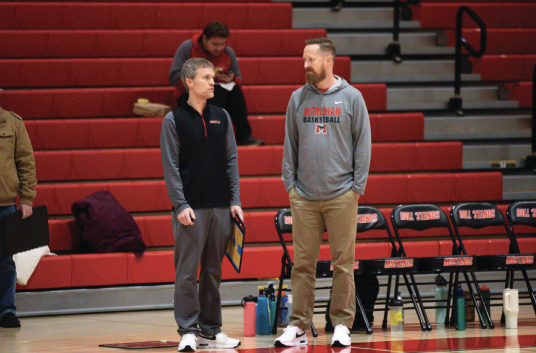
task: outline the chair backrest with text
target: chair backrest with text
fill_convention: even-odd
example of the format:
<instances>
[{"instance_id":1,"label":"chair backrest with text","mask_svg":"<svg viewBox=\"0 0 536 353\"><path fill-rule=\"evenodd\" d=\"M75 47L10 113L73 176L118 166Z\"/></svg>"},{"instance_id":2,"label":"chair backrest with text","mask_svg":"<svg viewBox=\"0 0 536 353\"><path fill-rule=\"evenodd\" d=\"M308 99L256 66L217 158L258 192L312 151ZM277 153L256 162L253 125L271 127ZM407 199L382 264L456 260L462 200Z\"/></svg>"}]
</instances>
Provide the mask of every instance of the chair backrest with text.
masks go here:
<instances>
[{"instance_id":1,"label":"chair backrest with text","mask_svg":"<svg viewBox=\"0 0 536 353\"><path fill-rule=\"evenodd\" d=\"M382 213L376 208L369 206L358 206L357 225L357 233L361 233L373 230L385 230L389 239L394 250L392 256L399 257L398 248L390 230L388 223L386 219Z\"/></svg>"},{"instance_id":2,"label":"chair backrest with text","mask_svg":"<svg viewBox=\"0 0 536 353\"><path fill-rule=\"evenodd\" d=\"M472 202L470 203L460 203L451 208L450 216L462 253L468 255L468 253L463 243L459 229L461 227L466 227L474 229L480 229L488 227L499 227L504 228L511 241L511 237L505 220L500 210L494 205L490 203L480 202Z\"/></svg>"},{"instance_id":3,"label":"chair backrest with text","mask_svg":"<svg viewBox=\"0 0 536 353\"><path fill-rule=\"evenodd\" d=\"M532 253L536 252L536 240L534 236L529 239L524 238L521 240L528 240L524 246L520 247L518 244L518 240L514 232L514 226L526 226L535 228L536 233L536 201L520 201L512 204L508 207L506 215L508 225L511 235L511 239L512 245L517 253Z\"/></svg>"},{"instance_id":4,"label":"chair backrest with text","mask_svg":"<svg viewBox=\"0 0 536 353\"><path fill-rule=\"evenodd\" d=\"M453 242L453 244L456 244L455 238L448 219L444 212L438 206L431 204L414 204L410 205L400 205L394 208L391 214L391 220L395 234L400 245L400 250L403 256L407 256L404 250L399 232L400 229L409 229L419 231L424 231L433 228L447 228Z\"/></svg>"}]
</instances>

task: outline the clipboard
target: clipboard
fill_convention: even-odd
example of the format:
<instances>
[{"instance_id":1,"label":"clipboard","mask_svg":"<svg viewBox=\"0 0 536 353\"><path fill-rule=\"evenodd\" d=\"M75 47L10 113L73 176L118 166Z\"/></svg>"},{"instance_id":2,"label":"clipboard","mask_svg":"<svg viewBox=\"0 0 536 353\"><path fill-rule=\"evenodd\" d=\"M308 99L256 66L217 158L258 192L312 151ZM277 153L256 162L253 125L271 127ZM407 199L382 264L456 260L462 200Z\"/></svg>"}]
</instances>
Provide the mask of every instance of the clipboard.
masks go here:
<instances>
[{"instance_id":1,"label":"clipboard","mask_svg":"<svg viewBox=\"0 0 536 353\"><path fill-rule=\"evenodd\" d=\"M22 211L20 211L0 217L0 229L2 250L5 256L11 256L18 253L44 246L49 245L49 239L48 216L46 206L38 206L33 208L33 214L28 218L22 220Z\"/></svg>"},{"instance_id":2,"label":"clipboard","mask_svg":"<svg viewBox=\"0 0 536 353\"><path fill-rule=\"evenodd\" d=\"M243 248L245 233L245 226L241 220L237 217L232 219L232 234L226 250L225 254L237 272L240 273L241 266L243 255Z\"/></svg>"}]
</instances>

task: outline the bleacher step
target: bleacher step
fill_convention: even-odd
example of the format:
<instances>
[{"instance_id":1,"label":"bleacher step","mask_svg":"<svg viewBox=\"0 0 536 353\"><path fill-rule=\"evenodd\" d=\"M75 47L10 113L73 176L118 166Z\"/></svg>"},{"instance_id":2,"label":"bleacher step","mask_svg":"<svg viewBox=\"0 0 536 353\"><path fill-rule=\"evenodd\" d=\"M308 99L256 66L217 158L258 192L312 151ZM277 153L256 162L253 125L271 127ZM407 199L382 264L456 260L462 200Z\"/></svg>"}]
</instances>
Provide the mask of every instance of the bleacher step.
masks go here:
<instances>
[{"instance_id":1,"label":"bleacher step","mask_svg":"<svg viewBox=\"0 0 536 353\"><path fill-rule=\"evenodd\" d=\"M429 141L444 140L467 140L490 139L530 138L532 129L531 124L532 119L530 115L524 114L511 114L501 115L467 115L463 117L459 117L454 115L438 116L425 116L425 135L424 139Z\"/></svg>"},{"instance_id":2,"label":"bleacher step","mask_svg":"<svg viewBox=\"0 0 536 353\"><path fill-rule=\"evenodd\" d=\"M314 28L339 29L389 29L393 28L393 22L394 10L391 8L344 8L336 13L329 8L293 8L293 28L297 29ZM420 22L416 21L400 21L400 28L405 29L413 29L420 28Z\"/></svg>"},{"instance_id":3,"label":"bleacher step","mask_svg":"<svg viewBox=\"0 0 536 353\"><path fill-rule=\"evenodd\" d=\"M306 4L306 5L314 3L314 4L318 4L322 3L326 5L331 7L332 1L333 0L272 0L272 2L279 3L291 3L295 5L299 5ZM346 5L347 4L353 4L364 3L368 4L373 3L391 3L394 1L392 0L345 0Z\"/></svg>"},{"instance_id":4,"label":"bleacher step","mask_svg":"<svg viewBox=\"0 0 536 353\"><path fill-rule=\"evenodd\" d=\"M501 142L491 143L487 142L485 143L471 142L463 144L463 169L512 169L525 167L525 159L531 152L531 144L520 142L508 143L499 143Z\"/></svg>"},{"instance_id":5,"label":"bleacher step","mask_svg":"<svg viewBox=\"0 0 536 353\"><path fill-rule=\"evenodd\" d=\"M503 200L536 200L536 175L504 175L503 178Z\"/></svg>"},{"instance_id":6,"label":"bleacher step","mask_svg":"<svg viewBox=\"0 0 536 353\"><path fill-rule=\"evenodd\" d=\"M448 100L454 96L454 91L452 87L432 87L413 87L391 88L387 88L387 110L401 111L436 110L448 109ZM461 91L461 95L463 99L463 105L464 109L501 109L518 108L519 104L517 101L499 100L499 87L495 86L476 86L472 87L462 87Z\"/></svg>"},{"instance_id":7,"label":"bleacher step","mask_svg":"<svg viewBox=\"0 0 536 353\"><path fill-rule=\"evenodd\" d=\"M338 55L385 55L387 46L392 43L392 34L388 33L328 33L328 38L334 41L336 46ZM400 33L401 51L402 55L454 55L455 49L451 47L441 46L437 46L437 33L433 32L420 32L416 33Z\"/></svg>"},{"instance_id":8,"label":"bleacher step","mask_svg":"<svg viewBox=\"0 0 536 353\"><path fill-rule=\"evenodd\" d=\"M351 80L353 83L370 82L393 83L428 82L454 82L455 63L454 60L406 60L401 63L396 63L390 60L383 60L381 61L376 60L372 61L351 61ZM478 74L462 74L462 81L480 81L482 77Z\"/></svg>"}]
</instances>

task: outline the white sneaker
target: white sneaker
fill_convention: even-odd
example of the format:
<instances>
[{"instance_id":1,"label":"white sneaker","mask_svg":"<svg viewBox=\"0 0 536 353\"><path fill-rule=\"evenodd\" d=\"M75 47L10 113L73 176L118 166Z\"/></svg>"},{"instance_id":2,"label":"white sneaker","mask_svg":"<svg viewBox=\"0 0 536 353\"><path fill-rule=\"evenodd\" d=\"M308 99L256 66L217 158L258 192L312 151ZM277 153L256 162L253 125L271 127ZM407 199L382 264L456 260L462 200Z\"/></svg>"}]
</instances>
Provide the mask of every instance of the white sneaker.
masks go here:
<instances>
[{"instance_id":1,"label":"white sneaker","mask_svg":"<svg viewBox=\"0 0 536 353\"><path fill-rule=\"evenodd\" d=\"M178 351L181 352L195 352L196 350L196 344L197 338L194 334L190 333L186 333L188 334L183 335L179 345L178 347Z\"/></svg>"},{"instance_id":2,"label":"white sneaker","mask_svg":"<svg viewBox=\"0 0 536 353\"><path fill-rule=\"evenodd\" d=\"M234 339L229 337L224 333L221 332L212 337L201 334L198 339L200 348L225 348L229 349L237 347L241 344L240 340Z\"/></svg>"},{"instance_id":3,"label":"white sneaker","mask_svg":"<svg viewBox=\"0 0 536 353\"><path fill-rule=\"evenodd\" d=\"M334 347L348 347L351 345L351 341L349 329L346 326L342 325L337 325L334 329L334 333L332 337L331 346Z\"/></svg>"},{"instance_id":4,"label":"white sneaker","mask_svg":"<svg viewBox=\"0 0 536 353\"><path fill-rule=\"evenodd\" d=\"M274 343L275 347L287 347L307 345L308 341L307 340L306 331L296 326L290 325L284 329L283 334L276 339Z\"/></svg>"}]
</instances>

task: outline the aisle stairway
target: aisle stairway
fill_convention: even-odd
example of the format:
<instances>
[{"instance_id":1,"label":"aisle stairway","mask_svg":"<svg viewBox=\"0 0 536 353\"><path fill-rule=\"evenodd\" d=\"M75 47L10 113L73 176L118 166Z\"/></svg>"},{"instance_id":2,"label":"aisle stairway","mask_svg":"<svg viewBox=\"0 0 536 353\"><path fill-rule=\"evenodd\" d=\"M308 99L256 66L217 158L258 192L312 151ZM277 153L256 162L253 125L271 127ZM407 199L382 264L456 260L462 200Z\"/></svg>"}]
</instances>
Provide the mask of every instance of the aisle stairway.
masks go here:
<instances>
[{"instance_id":1,"label":"aisle stairway","mask_svg":"<svg viewBox=\"0 0 536 353\"><path fill-rule=\"evenodd\" d=\"M242 273L238 274L224 261L224 280L253 279L278 276L281 252L272 221L277 209L290 206L280 178L285 113L290 93L303 84L302 52L305 39L326 35L336 42L338 54L335 71L363 92L370 114L373 143L371 169L367 190L360 203L378 205L387 215L396 203L435 202L448 206L461 201L500 201L509 199L507 185L519 185L504 178L499 169L485 166L495 159L523 158L531 120L526 110L529 85L516 83L525 77L519 71L505 79L490 75L486 57L473 64L473 71L465 72L462 93L468 116L456 119L445 107L453 89L444 83L452 81L453 60L449 22L439 31L433 26L427 11L414 9L415 19L403 21L401 39L404 62L398 66L382 57L391 37L388 31L392 14L384 1L375 2L378 8L361 8L361 1L352 1L337 15L326 8L327 3L308 1L292 8L291 4L243 0L237 4L223 3L217 8L202 2L150 3L123 0L107 3L83 1L64 3L0 2L0 105L23 116L34 147L39 184L36 204L46 204L50 212L51 249L61 255L43 259L28 286L19 290L60 289L170 283L174 280L170 205L163 181L158 147L161 118L132 117L132 105L139 98L174 105L171 88L167 82L168 67L177 46L213 19L221 19L232 27L229 42L239 57L250 120L255 136L266 141L267 147L239 147L242 202L246 212L247 246ZM80 235L71 215L70 205L97 190L109 190L135 218L150 249L140 260L132 254L77 254ZM412 235L411 251L439 255L450 251L442 233L430 239ZM373 232L366 241L356 243L356 256L366 259L388 255L388 245ZM536 55L526 47L519 52L505 42L502 30L489 36L496 55L507 46L509 55ZM478 239L471 243L485 253L494 251L505 240L497 238L484 244ZM485 139L489 157L467 141ZM329 259L328 245L322 245L321 259ZM534 30L524 32L529 40L534 38ZM511 145L502 140L516 139ZM531 57L521 59L529 65ZM361 16L367 21L354 21ZM503 81L510 83L510 92Z\"/></svg>"}]
</instances>

